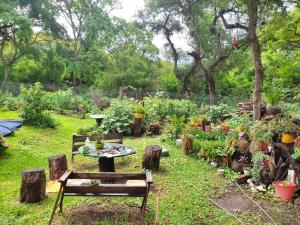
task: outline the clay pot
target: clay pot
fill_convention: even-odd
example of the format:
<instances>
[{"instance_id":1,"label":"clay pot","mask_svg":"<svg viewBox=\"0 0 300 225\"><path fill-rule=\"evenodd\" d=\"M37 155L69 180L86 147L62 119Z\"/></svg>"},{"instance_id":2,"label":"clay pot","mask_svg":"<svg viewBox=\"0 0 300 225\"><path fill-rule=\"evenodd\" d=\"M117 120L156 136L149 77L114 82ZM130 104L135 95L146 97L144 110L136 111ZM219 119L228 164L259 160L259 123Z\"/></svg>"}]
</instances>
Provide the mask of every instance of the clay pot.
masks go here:
<instances>
[{"instance_id":1,"label":"clay pot","mask_svg":"<svg viewBox=\"0 0 300 225\"><path fill-rule=\"evenodd\" d=\"M296 184L290 183L291 182L281 181L274 181L273 184L275 188L275 192L277 196L281 198L282 200L287 201L288 201L292 199L296 190Z\"/></svg>"},{"instance_id":2,"label":"clay pot","mask_svg":"<svg viewBox=\"0 0 300 225\"><path fill-rule=\"evenodd\" d=\"M281 113L281 108L277 105L268 105L266 109L266 112L267 114L276 115Z\"/></svg>"}]
</instances>

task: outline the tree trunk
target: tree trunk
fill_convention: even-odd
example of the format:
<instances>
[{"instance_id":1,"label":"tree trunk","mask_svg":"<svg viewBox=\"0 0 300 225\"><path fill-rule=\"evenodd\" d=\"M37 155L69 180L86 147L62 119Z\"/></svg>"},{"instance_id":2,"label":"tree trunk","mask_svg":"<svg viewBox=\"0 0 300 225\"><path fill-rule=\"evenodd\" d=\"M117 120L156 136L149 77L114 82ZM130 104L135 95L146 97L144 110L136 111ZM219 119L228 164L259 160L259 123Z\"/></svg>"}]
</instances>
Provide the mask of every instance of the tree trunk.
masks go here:
<instances>
[{"instance_id":1,"label":"tree trunk","mask_svg":"<svg viewBox=\"0 0 300 225\"><path fill-rule=\"evenodd\" d=\"M3 79L1 85L1 90L3 90L7 81L9 74L9 69L7 64L3 64Z\"/></svg>"},{"instance_id":2,"label":"tree trunk","mask_svg":"<svg viewBox=\"0 0 300 225\"><path fill-rule=\"evenodd\" d=\"M48 158L49 168L49 176L50 180L56 180L60 178L65 172L68 169L67 164L67 160L66 155L62 154L64 155L53 156L55 157L50 157Z\"/></svg>"},{"instance_id":3,"label":"tree trunk","mask_svg":"<svg viewBox=\"0 0 300 225\"><path fill-rule=\"evenodd\" d=\"M261 102L261 98L262 88L264 73L261 58L261 53L260 44L256 33L258 12L257 4L255 0L251 0L250 2L249 0L248 12L249 20L248 35L252 50L253 59L255 68L255 78L253 94L253 116L255 120L259 120L261 117L261 107L260 109Z\"/></svg>"},{"instance_id":4,"label":"tree trunk","mask_svg":"<svg viewBox=\"0 0 300 225\"><path fill-rule=\"evenodd\" d=\"M22 182L20 190L20 202L32 203L41 201L45 198L46 188L46 177L44 169L30 169L22 172Z\"/></svg>"},{"instance_id":5,"label":"tree trunk","mask_svg":"<svg viewBox=\"0 0 300 225\"><path fill-rule=\"evenodd\" d=\"M155 170L159 170L160 159L161 155L162 149L159 145L151 145L146 147L145 152L143 156L142 167L145 169Z\"/></svg>"},{"instance_id":6,"label":"tree trunk","mask_svg":"<svg viewBox=\"0 0 300 225\"><path fill-rule=\"evenodd\" d=\"M207 80L209 88L209 96L210 106L215 105L217 102L216 90L215 81L212 75L210 74L207 75Z\"/></svg>"}]
</instances>

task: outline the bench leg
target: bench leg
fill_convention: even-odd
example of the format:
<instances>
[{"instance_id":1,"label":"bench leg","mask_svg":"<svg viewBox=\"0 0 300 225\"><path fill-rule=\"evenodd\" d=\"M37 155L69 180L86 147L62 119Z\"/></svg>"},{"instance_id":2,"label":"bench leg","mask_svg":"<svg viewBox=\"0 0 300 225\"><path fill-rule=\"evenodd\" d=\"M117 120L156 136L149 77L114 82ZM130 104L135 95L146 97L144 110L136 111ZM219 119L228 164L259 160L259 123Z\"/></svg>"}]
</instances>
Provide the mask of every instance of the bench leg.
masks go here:
<instances>
[{"instance_id":1,"label":"bench leg","mask_svg":"<svg viewBox=\"0 0 300 225\"><path fill-rule=\"evenodd\" d=\"M61 184L58 194L57 199L56 199L54 207L50 218L48 224L51 225L55 212L58 206L59 199L61 198L62 192L62 184Z\"/></svg>"},{"instance_id":2,"label":"bench leg","mask_svg":"<svg viewBox=\"0 0 300 225\"><path fill-rule=\"evenodd\" d=\"M64 190L63 188L62 192L59 205L60 205L60 212L62 212L63 203L64 195Z\"/></svg>"}]
</instances>

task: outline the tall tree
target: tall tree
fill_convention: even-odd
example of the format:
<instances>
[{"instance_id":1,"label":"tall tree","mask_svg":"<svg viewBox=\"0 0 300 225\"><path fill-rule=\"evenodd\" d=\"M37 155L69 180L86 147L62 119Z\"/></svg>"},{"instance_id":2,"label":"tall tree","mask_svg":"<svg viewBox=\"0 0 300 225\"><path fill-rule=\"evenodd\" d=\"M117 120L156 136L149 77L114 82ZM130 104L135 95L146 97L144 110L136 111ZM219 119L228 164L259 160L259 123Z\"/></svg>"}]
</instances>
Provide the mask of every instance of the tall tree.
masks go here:
<instances>
[{"instance_id":1,"label":"tall tree","mask_svg":"<svg viewBox=\"0 0 300 225\"><path fill-rule=\"evenodd\" d=\"M58 10L63 22L62 24L68 32L68 40L66 40L71 46L72 50L72 54L69 60L68 67L73 87L78 85L86 67L85 59L87 59L91 51L94 51L95 44L97 43L97 47L101 47L104 48L104 44L108 46L113 30L113 25L108 13L115 1L111 0L54 0L55 4Z\"/></svg>"},{"instance_id":2,"label":"tall tree","mask_svg":"<svg viewBox=\"0 0 300 225\"><path fill-rule=\"evenodd\" d=\"M4 87L9 76L9 69L18 59L28 52L30 48L38 39L38 35L43 32L50 31L58 35L62 34L60 26L55 21L54 17L55 15L50 3L48 0L24 0L20 1L14 0L4 0L0 2L0 59L3 66L3 79L1 84L1 88ZM37 34L33 32L33 27L40 30Z\"/></svg>"},{"instance_id":3,"label":"tall tree","mask_svg":"<svg viewBox=\"0 0 300 225\"><path fill-rule=\"evenodd\" d=\"M213 22L213 18L214 12L210 6L204 1L180 0L148 0L146 6L147 9L146 14L146 23L150 25L151 28L157 31L161 31L164 35L172 52L174 67L174 72L176 76L183 84L183 89L185 92L190 76L195 73L201 74L207 83L210 97L210 104L212 105L216 104L217 99L216 84L215 85L214 71L225 59L229 57L228 38L222 27ZM187 40L193 51L186 53L193 58L190 69L182 73L178 66L179 54L172 40L172 36L174 32L181 32L186 29L191 39Z\"/></svg>"},{"instance_id":4,"label":"tall tree","mask_svg":"<svg viewBox=\"0 0 300 225\"><path fill-rule=\"evenodd\" d=\"M224 5L224 1L220 2L224 8L220 10L218 14L215 18L215 20L220 19L226 29L237 29L241 30L245 32L252 50L252 54L255 71L254 87L253 92L253 117L257 120L261 118L261 100L262 88L264 76L264 69L262 64L261 53L261 44L258 37L257 31L258 27L263 20L268 11L274 9L274 7L279 6L284 8L284 1L278 0L244 0L238 1L232 0L234 1L228 1L227 8ZM235 19L231 18L231 22L228 22L226 17L229 13L229 15L236 15ZM239 18L243 18L240 21Z\"/></svg>"}]
</instances>

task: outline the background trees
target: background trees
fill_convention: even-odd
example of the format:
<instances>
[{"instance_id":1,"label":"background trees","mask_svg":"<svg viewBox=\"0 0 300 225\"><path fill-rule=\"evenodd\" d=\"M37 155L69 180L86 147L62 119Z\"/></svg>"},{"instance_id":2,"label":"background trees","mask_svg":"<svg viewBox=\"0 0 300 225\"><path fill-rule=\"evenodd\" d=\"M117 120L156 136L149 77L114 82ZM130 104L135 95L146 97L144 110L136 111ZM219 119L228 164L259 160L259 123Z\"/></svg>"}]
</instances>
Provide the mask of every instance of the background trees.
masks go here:
<instances>
[{"instance_id":1,"label":"background trees","mask_svg":"<svg viewBox=\"0 0 300 225\"><path fill-rule=\"evenodd\" d=\"M259 118L258 110L261 99L261 91L272 82L289 89L287 97L291 99L298 93L299 77L299 7L291 2L254 0L248 1L237 1L147 0L143 11L135 18L137 22L127 22L110 14L111 9L115 7L115 2L110 0L65 0L61 1L33 0L12 1L4 0L0 4L0 77L3 89L7 80L17 83L33 83L38 81L60 87L69 86L85 88L90 87L117 94L120 86L129 86L146 91L165 91L180 94L184 97L190 95L209 96L210 104L215 104L220 96L241 97L248 99L253 96L256 112L255 117ZM157 34L164 36L165 46L159 51L153 43L153 37ZM187 48L179 47L176 36L184 34Z\"/></svg>"}]
</instances>

